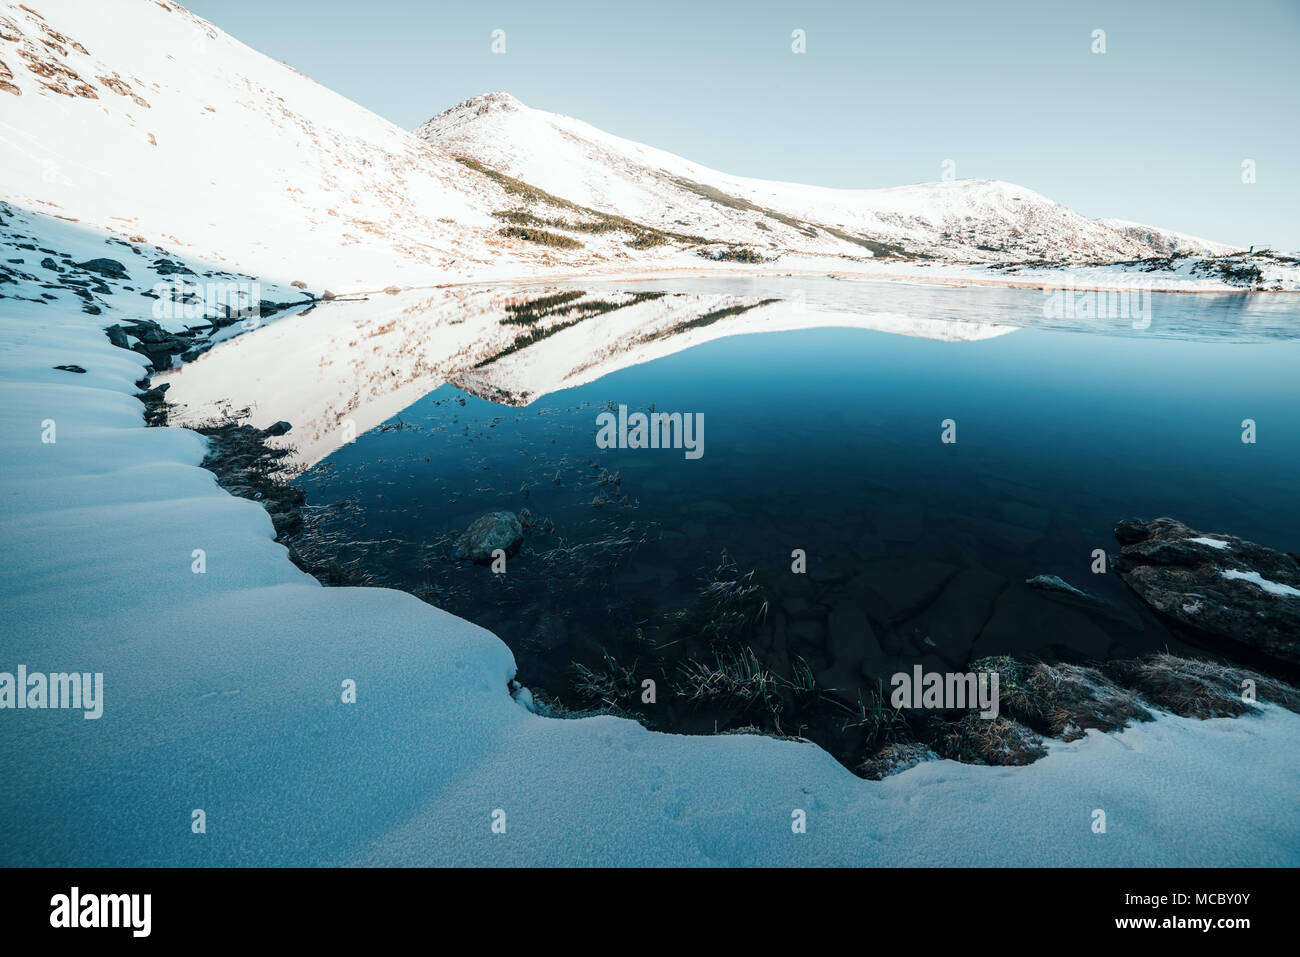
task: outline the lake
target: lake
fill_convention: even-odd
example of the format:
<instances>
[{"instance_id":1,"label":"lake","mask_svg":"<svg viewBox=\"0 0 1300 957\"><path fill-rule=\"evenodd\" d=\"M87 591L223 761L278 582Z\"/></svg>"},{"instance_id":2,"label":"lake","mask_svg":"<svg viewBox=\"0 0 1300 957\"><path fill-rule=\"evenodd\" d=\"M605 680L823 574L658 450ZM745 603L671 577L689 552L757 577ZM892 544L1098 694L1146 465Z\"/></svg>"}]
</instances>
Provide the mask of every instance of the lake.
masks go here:
<instances>
[{"instance_id":1,"label":"lake","mask_svg":"<svg viewBox=\"0 0 1300 957\"><path fill-rule=\"evenodd\" d=\"M552 714L615 711L660 729L693 732L751 729L812 737L851 767L876 742L860 720L899 670L963 671L982 656L1085 662L1186 648L1113 575L1096 574L1097 550L1118 551L1111 529L1120 518L1170 516L1206 532L1230 533L1284 550L1300 549L1300 512L1293 499L1300 462L1300 301L1292 296L1151 294L1143 319L1047 314L1045 292L988 287L963 289L812 279L700 280L571 286L587 295L566 300L552 288L529 293L495 322L534 331L498 363L488 358L332 452L296 479L307 495L308 539L361 579L405 589L497 633L515 652L521 681ZM528 356L546 348L568 360L589 338L568 303L615 300L630 293L708 294L797 303L812 327L762 332L762 306L702 323L746 322L736 332L676 349L672 336L656 336L654 355L606 348L573 386L539 388L555 360ZM597 416L619 406L703 417L703 455L690 459L681 448L600 448ZM527 533L501 573L454 557L458 534L494 509L521 514ZM1092 596L1084 600L1026 584L1042 574L1055 576Z\"/></svg>"}]
</instances>

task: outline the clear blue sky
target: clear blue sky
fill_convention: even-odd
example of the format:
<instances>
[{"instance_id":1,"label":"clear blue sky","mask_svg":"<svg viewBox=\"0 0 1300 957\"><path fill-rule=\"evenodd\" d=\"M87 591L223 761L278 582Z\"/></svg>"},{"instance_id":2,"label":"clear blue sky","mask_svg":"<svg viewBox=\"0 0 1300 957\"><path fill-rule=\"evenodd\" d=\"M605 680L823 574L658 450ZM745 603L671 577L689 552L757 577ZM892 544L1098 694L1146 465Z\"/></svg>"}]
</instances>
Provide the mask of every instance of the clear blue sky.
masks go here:
<instances>
[{"instance_id":1,"label":"clear blue sky","mask_svg":"<svg viewBox=\"0 0 1300 957\"><path fill-rule=\"evenodd\" d=\"M1237 244L1300 250L1300 0L1245 2L893 2L626 2L366 0L188 0L188 6L237 38L408 129L467 96L503 89L531 106L578 117L601 128L731 173L839 187L889 186L939 179L943 159L955 160L957 176L997 178L1030 187L1089 216L1126 218ZM806 30L807 53L791 53L791 30ZM491 53L491 31L506 30L506 55ZM1242 184L1241 165L1247 158L1256 161L1256 183ZM1106 30L1106 54L1091 53L1093 29Z\"/></svg>"}]
</instances>

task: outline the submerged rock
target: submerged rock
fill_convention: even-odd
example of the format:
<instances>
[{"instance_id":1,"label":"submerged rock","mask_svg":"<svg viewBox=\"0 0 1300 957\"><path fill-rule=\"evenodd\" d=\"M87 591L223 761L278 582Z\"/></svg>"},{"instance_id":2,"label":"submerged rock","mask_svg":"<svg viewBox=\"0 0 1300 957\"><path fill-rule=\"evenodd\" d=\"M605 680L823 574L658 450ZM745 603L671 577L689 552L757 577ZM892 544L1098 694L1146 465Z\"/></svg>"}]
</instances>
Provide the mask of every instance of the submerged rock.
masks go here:
<instances>
[{"instance_id":1,"label":"submerged rock","mask_svg":"<svg viewBox=\"0 0 1300 957\"><path fill-rule=\"evenodd\" d=\"M1041 574L1026 580L1026 584L1034 588L1045 591L1058 593L1073 598L1083 600L1094 600L1090 594L1069 584L1058 576L1047 574Z\"/></svg>"},{"instance_id":2,"label":"submerged rock","mask_svg":"<svg viewBox=\"0 0 1300 957\"><path fill-rule=\"evenodd\" d=\"M1279 666L1290 673L1300 672L1300 564L1295 557L1230 535L1200 533L1170 518L1159 518L1149 522L1128 520L1118 523L1114 533L1123 546L1113 568L1143 601L1187 636L1251 664Z\"/></svg>"},{"instance_id":3,"label":"submerged rock","mask_svg":"<svg viewBox=\"0 0 1300 957\"><path fill-rule=\"evenodd\" d=\"M509 556L517 550L523 539L523 527L516 515L506 511L495 511L486 514L475 520L457 540L456 553L458 558L467 558L477 562L491 561L494 550L501 549Z\"/></svg>"}]
</instances>

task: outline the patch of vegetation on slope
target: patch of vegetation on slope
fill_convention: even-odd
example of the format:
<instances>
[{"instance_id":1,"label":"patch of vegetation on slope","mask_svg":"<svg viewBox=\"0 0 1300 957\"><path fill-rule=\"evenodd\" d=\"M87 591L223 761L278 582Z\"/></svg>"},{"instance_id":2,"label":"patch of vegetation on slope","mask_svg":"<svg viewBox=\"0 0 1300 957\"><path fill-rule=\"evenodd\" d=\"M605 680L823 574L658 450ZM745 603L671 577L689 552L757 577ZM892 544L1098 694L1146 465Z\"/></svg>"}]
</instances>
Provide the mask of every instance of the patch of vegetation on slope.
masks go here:
<instances>
[{"instance_id":1,"label":"patch of vegetation on slope","mask_svg":"<svg viewBox=\"0 0 1300 957\"><path fill-rule=\"evenodd\" d=\"M699 250L697 254L702 257L716 262L725 261L738 262L752 264L761 264L773 261L750 247L734 246L720 250Z\"/></svg>"},{"instance_id":2,"label":"patch of vegetation on slope","mask_svg":"<svg viewBox=\"0 0 1300 957\"><path fill-rule=\"evenodd\" d=\"M706 184L698 183L683 177L670 177L669 181L680 188L684 189L716 204L729 208L760 213L765 216L790 227L810 238L818 238L818 233L812 225L766 207L762 207L742 198L733 196Z\"/></svg>"},{"instance_id":3,"label":"patch of vegetation on slope","mask_svg":"<svg viewBox=\"0 0 1300 957\"><path fill-rule=\"evenodd\" d=\"M789 227L810 238L818 238L820 230L837 239L866 248L876 257L915 258L934 258L926 255L914 253L900 245L851 234L835 227L803 221L739 197L728 194L714 187L692 181L683 177L671 177L669 181L675 185L719 205L733 209L755 212ZM755 224L762 229L770 231L769 227L761 221Z\"/></svg>"},{"instance_id":4,"label":"patch of vegetation on slope","mask_svg":"<svg viewBox=\"0 0 1300 957\"><path fill-rule=\"evenodd\" d=\"M503 226L498 231L500 235L561 249L568 249L581 248L583 244L577 240L567 236L532 227L518 226Z\"/></svg>"},{"instance_id":5,"label":"patch of vegetation on slope","mask_svg":"<svg viewBox=\"0 0 1300 957\"><path fill-rule=\"evenodd\" d=\"M710 242L702 236L672 232L592 209L554 195L485 165L470 157L458 156L454 158L463 165L490 178L500 186L507 195L515 196L527 203L535 203L570 212L584 218L580 220L538 217L527 209L500 211L492 215L518 226L540 226L589 233L624 232L631 237L627 245L634 248L648 248L664 244L670 241L686 245L702 245Z\"/></svg>"}]
</instances>

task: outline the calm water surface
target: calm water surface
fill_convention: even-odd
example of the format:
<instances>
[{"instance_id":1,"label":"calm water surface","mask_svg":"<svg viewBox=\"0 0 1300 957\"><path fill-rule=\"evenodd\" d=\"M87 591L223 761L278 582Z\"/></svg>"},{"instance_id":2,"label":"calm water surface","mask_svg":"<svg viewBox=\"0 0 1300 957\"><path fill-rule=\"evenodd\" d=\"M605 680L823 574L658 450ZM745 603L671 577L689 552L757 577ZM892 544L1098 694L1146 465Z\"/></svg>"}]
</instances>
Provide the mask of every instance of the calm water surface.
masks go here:
<instances>
[{"instance_id":1,"label":"calm water surface","mask_svg":"<svg viewBox=\"0 0 1300 957\"><path fill-rule=\"evenodd\" d=\"M816 281L798 285L808 304L912 318L1008 323L1024 328L979 341L944 341L842 327L743 335L708 342L515 408L442 387L302 475L317 539L374 580L406 589L494 631L514 649L524 685L574 708L600 705L583 674L657 680L660 702L653 712L620 697L619 705L659 727L700 731L762 723L748 706L704 707L690 695L689 663L748 653L782 679L810 673L831 710L850 709L899 669L962 670L982 655L1086 661L1182 647L1113 576L1092 574L1094 549L1118 550L1110 529L1120 518L1170 515L1200 530L1234 534L1285 550L1300 550L1300 513L1293 494L1300 469L1300 301L1290 296L1153 296L1151 327L1137 331L1128 320L1076 323L1043 319L1043 293L1000 289L959 290ZM601 450L595 445L596 417L608 404L704 415L704 456L688 461L680 450ZM504 577L454 558L455 535L494 508L524 513L531 527ZM791 292L789 279L625 286L777 297ZM1097 597L1096 603L1066 601L1026 585L1027 577L1054 574ZM817 709L787 708L783 731L818 729ZM793 549L807 552L807 574L791 571ZM939 441L946 418L956 421L956 444ZM1242 420L1256 422L1257 442L1242 443ZM836 741L831 750L851 753L860 743Z\"/></svg>"}]
</instances>

